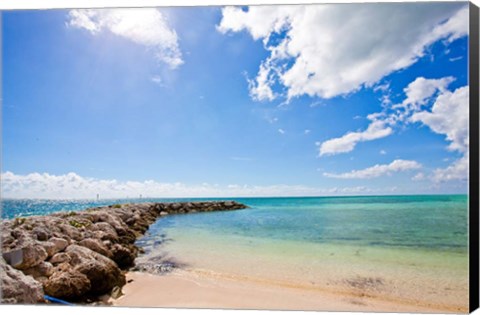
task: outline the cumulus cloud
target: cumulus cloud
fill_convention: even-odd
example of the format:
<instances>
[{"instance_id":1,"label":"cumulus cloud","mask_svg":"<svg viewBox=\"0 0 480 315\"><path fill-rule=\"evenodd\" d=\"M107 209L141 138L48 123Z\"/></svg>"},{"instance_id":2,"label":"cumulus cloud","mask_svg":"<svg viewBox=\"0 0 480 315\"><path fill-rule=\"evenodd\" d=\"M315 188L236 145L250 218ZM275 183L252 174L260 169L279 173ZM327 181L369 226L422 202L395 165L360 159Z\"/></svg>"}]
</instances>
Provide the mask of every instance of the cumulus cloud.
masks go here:
<instances>
[{"instance_id":1,"label":"cumulus cloud","mask_svg":"<svg viewBox=\"0 0 480 315\"><path fill-rule=\"evenodd\" d=\"M445 168L439 168L434 170L432 178L433 181L438 183L456 180L466 181L468 179L469 169L469 154L467 153L461 158L453 162L452 164Z\"/></svg>"},{"instance_id":2,"label":"cumulus cloud","mask_svg":"<svg viewBox=\"0 0 480 315\"><path fill-rule=\"evenodd\" d=\"M378 164L368 168L361 170L354 170L350 172L340 174L326 173L323 174L324 176L332 178L347 179L363 179L374 178L379 177L385 175L390 175L395 172L399 172L417 169L422 168L421 164L415 161L407 160L402 160L398 159L388 164Z\"/></svg>"},{"instance_id":3,"label":"cumulus cloud","mask_svg":"<svg viewBox=\"0 0 480 315\"><path fill-rule=\"evenodd\" d=\"M1 173L2 195L5 198L79 199L94 199L98 193L101 198L118 198L135 197L141 194L145 197L171 198L182 197L230 197L267 196L309 196L362 194L375 193L387 193L392 190L387 187L380 189L374 189L363 186L322 188L299 185L268 185L264 186L252 185L229 185L223 186L205 183L197 185L188 185L181 183L163 183L152 180L140 181L128 181L108 180L83 177L73 172L62 175L54 175L46 173L32 173L24 175L20 175L9 172Z\"/></svg>"},{"instance_id":4,"label":"cumulus cloud","mask_svg":"<svg viewBox=\"0 0 480 315\"><path fill-rule=\"evenodd\" d=\"M222 10L222 19L217 28L222 33L246 31L256 40L262 40L265 48L270 54L261 62L256 78L250 81L250 95L257 100L274 100L278 95L274 93L273 88L277 84L285 89L287 99L304 95L329 98L354 92L364 86L371 87L385 76L393 72L410 66L425 54L426 48L438 40L443 40L446 44L468 34L468 5L461 3L415 3L381 4L367 4L268 6L253 6L245 10L235 7L227 7Z\"/></svg>"},{"instance_id":5,"label":"cumulus cloud","mask_svg":"<svg viewBox=\"0 0 480 315\"><path fill-rule=\"evenodd\" d=\"M411 111L412 110L419 110L421 106L426 104L429 99L438 91L441 92L445 92L448 85L456 79L452 77L446 77L438 79L427 79L423 77L418 77L405 88L404 90L406 97L402 104L395 105L394 108L402 107L412 107Z\"/></svg>"},{"instance_id":6,"label":"cumulus cloud","mask_svg":"<svg viewBox=\"0 0 480 315\"><path fill-rule=\"evenodd\" d=\"M432 178L434 182L442 182L454 180L467 180L469 171L469 86L464 86L452 92L446 91L439 95L430 111L425 110L414 114L410 117L412 122L420 122L427 126L436 133L441 134L446 136L446 140L450 143L447 148L452 151L464 153L462 157L454 162L446 168L434 170Z\"/></svg>"},{"instance_id":7,"label":"cumulus cloud","mask_svg":"<svg viewBox=\"0 0 480 315\"><path fill-rule=\"evenodd\" d=\"M133 9L83 9L71 10L68 15L68 26L84 29L95 35L103 31L108 31L114 34L146 47L153 52L157 59L168 64L171 68L175 68L183 63L181 52L179 48L177 33L169 26L165 17L159 10L151 8L137 8Z\"/></svg>"},{"instance_id":8,"label":"cumulus cloud","mask_svg":"<svg viewBox=\"0 0 480 315\"><path fill-rule=\"evenodd\" d=\"M449 149L464 152L468 151L469 139L469 90L468 85L455 90L454 92L446 91L439 95L430 111L423 111L412 114L411 122L420 122L427 126L436 133L445 135L448 142L450 142Z\"/></svg>"},{"instance_id":9,"label":"cumulus cloud","mask_svg":"<svg viewBox=\"0 0 480 315\"><path fill-rule=\"evenodd\" d=\"M371 122L364 131L348 132L343 136L317 143L319 150L319 156L351 152L359 142L371 141L391 135L399 124L406 124L419 121L430 126L434 132L447 134L447 141L456 140L449 146L455 150L459 143L464 142L463 147L468 146L468 95L468 87L464 87L452 93L446 88L456 79L452 77L447 77L436 79L429 79L422 77L418 77L404 88L405 97L401 103L384 107L383 112L373 113L367 116ZM422 110L427 106L433 102L432 112ZM453 116L449 117L449 111L454 111ZM456 106L461 102L462 106Z\"/></svg>"},{"instance_id":10,"label":"cumulus cloud","mask_svg":"<svg viewBox=\"0 0 480 315\"><path fill-rule=\"evenodd\" d=\"M391 134L394 131L384 121L374 120L368 127L366 130L358 132L350 132L341 137L328 140L322 143L316 143L319 147L319 156L330 155L349 152L352 151L359 142L369 141L385 137Z\"/></svg>"}]
</instances>

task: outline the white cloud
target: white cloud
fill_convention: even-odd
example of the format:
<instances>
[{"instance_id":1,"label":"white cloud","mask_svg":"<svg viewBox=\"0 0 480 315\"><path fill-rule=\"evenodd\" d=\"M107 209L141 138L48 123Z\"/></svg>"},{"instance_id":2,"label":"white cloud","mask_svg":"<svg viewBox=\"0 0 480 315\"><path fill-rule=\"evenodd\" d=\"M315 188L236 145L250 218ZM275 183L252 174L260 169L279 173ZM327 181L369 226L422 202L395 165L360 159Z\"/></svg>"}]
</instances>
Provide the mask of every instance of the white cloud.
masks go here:
<instances>
[{"instance_id":1,"label":"white cloud","mask_svg":"<svg viewBox=\"0 0 480 315\"><path fill-rule=\"evenodd\" d=\"M421 164L415 161L407 160L399 160L395 160L389 164L378 164L368 168L361 170L354 170L350 172L340 174L326 173L323 174L324 176L332 178L347 179L365 179L379 177L385 175L390 175L391 173L412 170L421 168Z\"/></svg>"},{"instance_id":2,"label":"white cloud","mask_svg":"<svg viewBox=\"0 0 480 315\"><path fill-rule=\"evenodd\" d=\"M448 181L457 180L465 181L468 179L469 171L469 154L467 153L461 158L455 161L449 166L447 168L434 170L432 178L434 182L444 182Z\"/></svg>"},{"instance_id":3,"label":"white cloud","mask_svg":"<svg viewBox=\"0 0 480 315\"><path fill-rule=\"evenodd\" d=\"M221 33L246 31L256 40L262 40L270 55L260 64L257 77L250 82L250 93L253 98L259 100L274 100L277 96L272 89L278 83L285 88L287 99L304 95L329 98L353 92L364 86L372 86L385 76L393 72L410 66L425 54L426 48L438 40L443 40L446 44L468 34L468 5L461 3L415 3L381 4L370 4L314 5L251 6L246 11L235 7L227 7L222 10L222 19L217 28Z\"/></svg>"},{"instance_id":4,"label":"white cloud","mask_svg":"<svg viewBox=\"0 0 480 315\"><path fill-rule=\"evenodd\" d=\"M285 130L284 130L280 128L279 127L278 132L281 134L285 134L286 133Z\"/></svg>"},{"instance_id":5,"label":"white cloud","mask_svg":"<svg viewBox=\"0 0 480 315\"><path fill-rule=\"evenodd\" d=\"M274 79L272 75L269 70L269 67L267 63L261 63L259 71L256 80L248 79L249 93L251 98L257 101L267 100L270 101L275 100L276 96L271 88L274 83Z\"/></svg>"},{"instance_id":6,"label":"white cloud","mask_svg":"<svg viewBox=\"0 0 480 315\"><path fill-rule=\"evenodd\" d=\"M448 85L456 79L452 77L446 77L438 79L427 79L423 77L418 77L413 81L404 89L405 97L401 103L385 107L382 112L370 114L367 117L371 122L365 131L349 132L338 138L334 138L318 144L319 148L320 156L337 154L351 152L359 142L371 141L388 136L393 133L393 128L402 123L421 121L427 125L427 121L436 126L431 129L438 133L448 133L447 140L452 141L449 137L467 137L466 145L468 146L468 130L466 130L468 123L468 87L464 87L467 91L458 90L453 93L447 90ZM424 106L433 100L435 100L432 113L424 111L420 112ZM450 118L448 112L455 109L455 111L454 115ZM454 108L449 108L461 102L462 106ZM458 141L450 145L454 149ZM456 102L456 104L450 104L450 102ZM451 125L455 120L455 125ZM438 126L441 122L442 127Z\"/></svg>"},{"instance_id":7,"label":"white cloud","mask_svg":"<svg viewBox=\"0 0 480 315\"><path fill-rule=\"evenodd\" d=\"M423 123L436 133L446 135L446 140L451 143L447 148L452 151L457 151L464 154L461 158L453 162L447 167L443 169L435 169L431 178L435 182L442 182L456 180L467 180L469 172L469 86L464 86L452 92L445 91L439 95L430 111L423 111L412 114L411 121Z\"/></svg>"},{"instance_id":8,"label":"white cloud","mask_svg":"<svg viewBox=\"0 0 480 315\"><path fill-rule=\"evenodd\" d=\"M450 142L449 149L464 152L468 151L469 139L469 90L468 85L455 90L455 92L445 91L439 95L430 111L423 111L415 113L411 116L411 121L416 122L421 122L427 126L436 133L446 135L446 140Z\"/></svg>"},{"instance_id":9,"label":"white cloud","mask_svg":"<svg viewBox=\"0 0 480 315\"><path fill-rule=\"evenodd\" d=\"M393 108L405 107L406 108L410 107L414 111L419 110L421 106L426 104L429 99L438 91L441 93L446 91L448 85L456 79L452 77L446 77L439 79L427 79L423 77L418 77L405 88L404 90L406 97L402 103L397 105L393 106Z\"/></svg>"},{"instance_id":10,"label":"white cloud","mask_svg":"<svg viewBox=\"0 0 480 315\"><path fill-rule=\"evenodd\" d=\"M163 183L152 180L140 181L127 181L107 180L82 177L75 173L70 173L62 175L53 175L46 173L32 173L25 175L20 175L9 172L1 173L2 182L2 198L31 198L54 199L94 199L98 193L101 198L117 198L136 197L141 194L145 197L171 198L182 197L225 197L272 196L310 196L343 195L378 193L388 193L391 188L374 189L363 186L322 188L299 185L269 185L265 186L251 185L238 185L234 184L223 186L215 184L204 183L196 185L188 185L181 183Z\"/></svg>"},{"instance_id":11,"label":"white cloud","mask_svg":"<svg viewBox=\"0 0 480 315\"><path fill-rule=\"evenodd\" d=\"M370 124L366 130L358 132L350 132L341 137L328 140L322 143L316 143L319 147L319 156L327 155L331 155L348 152L352 151L359 142L369 141L385 137L389 135L393 132L392 128L388 127L384 121L374 120Z\"/></svg>"},{"instance_id":12,"label":"white cloud","mask_svg":"<svg viewBox=\"0 0 480 315\"><path fill-rule=\"evenodd\" d=\"M386 155L388 153L386 151L382 149L382 151L381 149L379 153L382 155Z\"/></svg>"},{"instance_id":13,"label":"white cloud","mask_svg":"<svg viewBox=\"0 0 480 315\"><path fill-rule=\"evenodd\" d=\"M179 48L177 33L169 26L167 20L159 10L151 8L136 8L134 9L83 9L71 10L69 13L68 25L73 27L86 29L93 35L97 34L105 30L109 31L114 34L146 47L152 51L157 59L168 64L171 68L175 68L183 63L181 52Z\"/></svg>"},{"instance_id":14,"label":"white cloud","mask_svg":"<svg viewBox=\"0 0 480 315\"><path fill-rule=\"evenodd\" d=\"M305 135L307 135L311 133L311 130L309 129L305 129L304 132Z\"/></svg>"},{"instance_id":15,"label":"white cloud","mask_svg":"<svg viewBox=\"0 0 480 315\"><path fill-rule=\"evenodd\" d=\"M426 178L424 173L422 172L420 172L418 173L410 179L412 179L414 181L421 181L426 179L424 178Z\"/></svg>"}]
</instances>

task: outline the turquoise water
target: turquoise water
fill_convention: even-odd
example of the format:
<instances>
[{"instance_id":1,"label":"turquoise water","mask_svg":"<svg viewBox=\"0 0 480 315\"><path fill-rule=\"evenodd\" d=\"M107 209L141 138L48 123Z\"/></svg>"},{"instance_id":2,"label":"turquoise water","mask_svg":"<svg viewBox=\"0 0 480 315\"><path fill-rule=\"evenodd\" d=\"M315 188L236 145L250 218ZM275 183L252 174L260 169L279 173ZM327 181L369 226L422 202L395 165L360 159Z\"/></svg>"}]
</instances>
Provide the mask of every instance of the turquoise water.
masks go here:
<instances>
[{"instance_id":1,"label":"turquoise water","mask_svg":"<svg viewBox=\"0 0 480 315\"><path fill-rule=\"evenodd\" d=\"M466 310L468 299L468 198L464 195L444 195L440 196L406 196L295 198L262 198L236 199L251 207L243 210L166 216L152 225L146 235L138 240L137 244L145 249L145 254L138 258L139 262L157 261L158 256L169 262L177 262L183 271L200 278L229 279L326 292L339 293L356 297L368 296L405 305L430 306L446 312L458 312ZM351 303L366 303L360 299Z\"/></svg>"},{"instance_id":2,"label":"turquoise water","mask_svg":"<svg viewBox=\"0 0 480 315\"><path fill-rule=\"evenodd\" d=\"M288 198L268 198L236 199L252 208L230 212L219 212L204 214L170 216L158 221L150 227L149 236L164 233L167 228L200 229L213 233L246 236L268 239L306 241L315 243L350 244L377 246L439 249L443 250L463 252L467 252L467 197L459 195L447 196L392 196L370 197Z\"/></svg>"},{"instance_id":3,"label":"turquoise water","mask_svg":"<svg viewBox=\"0 0 480 315\"><path fill-rule=\"evenodd\" d=\"M439 195L434 196L372 196L350 197L288 198L233 198L238 201L248 205L250 209L228 212L170 216L158 221L151 226L147 238L164 233L164 229L174 227L202 229L214 233L249 236L267 239L292 240L320 243L338 243L376 246L426 248L463 252L467 251L467 235L468 212L466 195ZM90 200L7 200L2 201L2 218L43 214L61 211L83 210L88 208L119 203L128 203L152 201L179 201L203 199L127 199L94 201Z\"/></svg>"},{"instance_id":4,"label":"turquoise water","mask_svg":"<svg viewBox=\"0 0 480 315\"><path fill-rule=\"evenodd\" d=\"M276 285L346 294L353 303L365 303L357 297L368 296L409 305L436 307L443 312L464 312L468 307L468 197L464 195L436 195L432 196L385 196L286 198L229 198L248 205L249 209L221 212L198 213L163 217L152 224L146 234L135 243L145 249L145 253L137 258L137 263L173 261L182 268L174 272L186 272L195 276L245 280ZM3 200L3 218L74 210L119 203L205 200L201 199L130 199L126 200L76 201Z\"/></svg>"}]
</instances>

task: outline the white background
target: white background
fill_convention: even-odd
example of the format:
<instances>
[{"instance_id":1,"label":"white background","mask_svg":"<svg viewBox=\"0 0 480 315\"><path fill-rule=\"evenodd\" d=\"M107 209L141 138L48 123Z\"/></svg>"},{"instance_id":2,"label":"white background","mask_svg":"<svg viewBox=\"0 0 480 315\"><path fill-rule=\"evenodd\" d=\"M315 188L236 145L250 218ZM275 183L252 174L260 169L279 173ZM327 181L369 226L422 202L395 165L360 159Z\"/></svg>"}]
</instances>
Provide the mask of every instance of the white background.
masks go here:
<instances>
[{"instance_id":1,"label":"white background","mask_svg":"<svg viewBox=\"0 0 480 315\"><path fill-rule=\"evenodd\" d=\"M25 0L2 0L0 3L0 10L21 9L75 8L112 7L168 6L219 5L273 4L319 3L366 2L380 2L378 1L339 1L332 0L324 1L312 0L308 1L304 0L198 0L194 1L190 0L112 0L64 0L60 1L56 0L43 0L39 1ZM40 315L44 314L53 315L82 315L86 313L90 315L156 315L160 314L173 315L191 315L193 314L204 315L210 314L215 315L299 315L318 314L325 315L329 312L278 311L228 310L190 309L141 308L96 307L33 306L0 305L0 313L3 315L9 315L13 314L18 315L23 314ZM359 313L342 312L337 314L354 315ZM473 3L480 7L480 0L474 0ZM480 315L480 311L478 310L473 314ZM407 0L406 2L415 2L412 0ZM376 313L362 313L371 315ZM393 1L381 1L384 2L395 2Z\"/></svg>"}]
</instances>

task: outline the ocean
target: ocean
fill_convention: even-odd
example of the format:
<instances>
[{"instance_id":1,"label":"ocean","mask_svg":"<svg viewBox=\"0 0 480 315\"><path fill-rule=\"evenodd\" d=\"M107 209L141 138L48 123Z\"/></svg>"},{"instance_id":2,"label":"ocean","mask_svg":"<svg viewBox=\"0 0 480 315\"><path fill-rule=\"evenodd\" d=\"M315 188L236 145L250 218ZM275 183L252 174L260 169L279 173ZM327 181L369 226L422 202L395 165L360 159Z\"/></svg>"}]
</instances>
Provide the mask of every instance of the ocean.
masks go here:
<instances>
[{"instance_id":1,"label":"ocean","mask_svg":"<svg viewBox=\"0 0 480 315\"><path fill-rule=\"evenodd\" d=\"M464 195L433 195L429 196L368 196L346 197L268 198L229 198L248 205L248 209L224 212L199 213L184 215L172 215L159 219L136 244L144 249L145 253L139 257L140 261L161 257L166 261L173 261L184 270L202 277L222 277L275 285L346 294L355 303L361 303L361 296L367 296L402 303L414 303L425 306L440 305L441 309L455 311L464 310L468 302L468 197ZM130 200L75 201L3 200L1 217L6 218L63 211L79 210L109 204L154 201L182 201L203 199L150 199Z\"/></svg>"}]
</instances>

